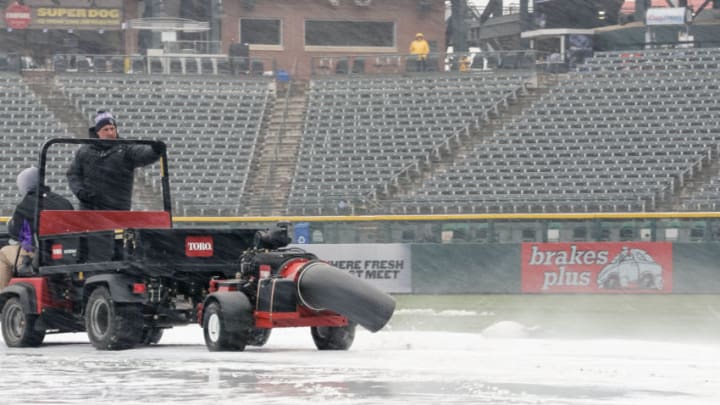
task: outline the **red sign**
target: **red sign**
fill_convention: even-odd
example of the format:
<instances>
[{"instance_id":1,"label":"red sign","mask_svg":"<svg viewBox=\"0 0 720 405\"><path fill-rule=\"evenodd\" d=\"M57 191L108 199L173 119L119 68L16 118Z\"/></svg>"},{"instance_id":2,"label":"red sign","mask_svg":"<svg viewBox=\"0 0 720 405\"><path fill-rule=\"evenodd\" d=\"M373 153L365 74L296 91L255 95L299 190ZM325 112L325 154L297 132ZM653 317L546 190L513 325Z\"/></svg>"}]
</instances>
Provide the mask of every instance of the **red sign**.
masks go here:
<instances>
[{"instance_id":1,"label":"red sign","mask_svg":"<svg viewBox=\"0 0 720 405\"><path fill-rule=\"evenodd\" d=\"M17 29L24 29L28 27L31 22L31 8L26 5L22 5L17 2L14 2L7 7L5 11L5 20L8 28Z\"/></svg>"},{"instance_id":2,"label":"red sign","mask_svg":"<svg viewBox=\"0 0 720 405\"><path fill-rule=\"evenodd\" d=\"M59 260L63 258L63 248L62 244L53 244L51 247L51 258L54 260Z\"/></svg>"},{"instance_id":3,"label":"red sign","mask_svg":"<svg viewBox=\"0 0 720 405\"><path fill-rule=\"evenodd\" d=\"M213 256L214 249L212 236L186 236L185 247L186 256L191 257L209 257Z\"/></svg>"},{"instance_id":4,"label":"red sign","mask_svg":"<svg viewBox=\"0 0 720 405\"><path fill-rule=\"evenodd\" d=\"M672 244L668 242L590 242L586 243L522 243L522 292L533 293L668 293L672 291Z\"/></svg>"}]
</instances>

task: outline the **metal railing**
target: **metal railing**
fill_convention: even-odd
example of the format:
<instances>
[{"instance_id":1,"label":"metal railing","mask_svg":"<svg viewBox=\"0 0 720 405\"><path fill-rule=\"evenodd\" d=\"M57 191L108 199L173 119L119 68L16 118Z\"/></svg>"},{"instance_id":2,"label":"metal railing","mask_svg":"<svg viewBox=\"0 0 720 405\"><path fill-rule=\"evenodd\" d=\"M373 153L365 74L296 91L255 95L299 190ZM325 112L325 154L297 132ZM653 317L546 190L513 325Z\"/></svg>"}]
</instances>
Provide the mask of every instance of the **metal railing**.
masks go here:
<instances>
[{"instance_id":1,"label":"metal railing","mask_svg":"<svg viewBox=\"0 0 720 405\"><path fill-rule=\"evenodd\" d=\"M311 75L316 76L351 75L395 74L407 74L431 72L495 70L531 70L544 69L544 62L548 53L532 50L514 50L512 51L494 51L472 52L452 54L430 53L424 64L420 63L417 55L401 54L377 54L322 56L311 57Z\"/></svg>"},{"instance_id":2,"label":"metal railing","mask_svg":"<svg viewBox=\"0 0 720 405\"><path fill-rule=\"evenodd\" d=\"M165 41L162 43L164 54L221 54L221 41L206 41L184 40L182 41Z\"/></svg>"},{"instance_id":3,"label":"metal railing","mask_svg":"<svg viewBox=\"0 0 720 405\"><path fill-rule=\"evenodd\" d=\"M279 222L308 223L311 233L317 231L322 237L322 241L310 239L310 243L507 243L532 242L654 241L704 243L720 241L720 212L593 213L526 214L458 214L436 215L354 215L345 207L337 207L339 199L330 198L337 206L331 207L329 203L321 216L228 217L174 217L174 222L181 227L202 224L206 226L235 227L252 224L256 226ZM457 232L447 241L443 234L445 230L464 229L463 233Z\"/></svg>"},{"instance_id":4,"label":"metal railing","mask_svg":"<svg viewBox=\"0 0 720 405\"><path fill-rule=\"evenodd\" d=\"M190 53L185 55L179 54L153 56L112 54L57 54L53 56L51 69L57 73L105 73L128 74L164 74L187 75L243 75L266 76L274 75L276 68L275 59L268 57L255 57L251 58L231 57L221 54L194 54Z\"/></svg>"}]
</instances>

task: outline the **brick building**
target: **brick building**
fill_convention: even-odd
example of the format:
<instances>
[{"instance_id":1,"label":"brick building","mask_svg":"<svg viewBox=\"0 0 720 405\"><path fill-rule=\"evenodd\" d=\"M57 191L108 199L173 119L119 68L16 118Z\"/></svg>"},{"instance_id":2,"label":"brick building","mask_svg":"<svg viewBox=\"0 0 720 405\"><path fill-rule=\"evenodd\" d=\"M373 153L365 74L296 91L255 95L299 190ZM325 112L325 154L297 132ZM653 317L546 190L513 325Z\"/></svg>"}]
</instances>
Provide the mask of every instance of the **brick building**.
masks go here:
<instances>
[{"instance_id":1,"label":"brick building","mask_svg":"<svg viewBox=\"0 0 720 405\"><path fill-rule=\"evenodd\" d=\"M276 62L278 69L292 70L296 66L296 74L303 76L309 75L313 57L336 57L344 55L388 55L407 54L409 45L417 32L422 32L430 44L432 52L445 52L445 2L441 0L395 0L391 1L351 0L256 0L253 7L247 7L248 1L223 1L222 34L224 49L228 49L232 42L250 43L250 56L271 58ZM368 69L374 62L368 60Z\"/></svg>"}]
</instances>

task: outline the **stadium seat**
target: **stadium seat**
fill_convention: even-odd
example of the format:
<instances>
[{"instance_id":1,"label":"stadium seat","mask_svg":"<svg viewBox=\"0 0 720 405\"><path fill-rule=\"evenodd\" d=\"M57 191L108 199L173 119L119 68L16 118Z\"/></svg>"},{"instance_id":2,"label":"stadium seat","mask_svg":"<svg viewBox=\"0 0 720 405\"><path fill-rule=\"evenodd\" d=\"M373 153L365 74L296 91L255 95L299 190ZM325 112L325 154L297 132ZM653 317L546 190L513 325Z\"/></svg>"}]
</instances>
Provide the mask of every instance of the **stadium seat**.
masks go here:
<instances>
[{"instance_id":1,"label":"stadium seat","mask_svg":"<svg viewBox=\"0 0 720 405\"><path fill-rule=\"evenodd\" d=\"M62 73L68 70L68 61L66 55L55 55L53 58L53 65L55 73ZM5 68L0 68L0 70L7 70L8 65L7 64L7 59L3 58L5 62Z\"/></svg>"},{"instance_id":2,"label":"stadium seat","mask_svg":"<svg viewBox=\"0 0 720 405\"><path fill-rule=\"evenodd\" d=\"M216 59L216 65L217 73L223 75L228 75L232 73L232 67L230 62L229 59L225 58L219 58L221 59Z\"/></svg>"},{"instance_id":3,"label":"stadium seat","mask_svg":"<svg viewBox=\"0 0 720 405\"><path fill-rule=\"evenodd\" d=\"M265 68L264 63L260 60L252 60L250 66L250 74L259 76L264 74L263 73L265 72Z\"/></svg>"},{"instance_id":4,"label":"stadium seat","mask_svg":"<svg viewBox=\"0 0 720 405\"><path fill-rule=\"evenodd\" d=\"M355 58L353 60L352 73L356 74L360 74L365 72L365 59L361 58Z\"/></svg>"},{"instance_id":5,"label":"stadium seat","mask_svg":"<svg viewBox=\"0 0 720 405\"><path fill-rule=\"evenodd\" d=\"M169 73L172 74L183 74L183 61L179 58L170 58L169 61Z\"/></svg>"},{"instance_id":6,"label":"stadium seat","mask_svg":"<svg viewBox=\"0 0 720 405\"><path fill-rule=\"evenodd\" d=\"M658 69L676 63L671 57L653 53L644 63L652 65L650 70L641 69L627 81L628 71L617 71L611 57L591 63L592 69L575 72L526 111L453 164L447 171L438 173L413 192L419 196L444 195L446 201L435 205L439 210L456 205L466 212L476 212L479 204L491 211L509 212L522 211L545 212L549 211L574 212L654 210L658 203L658 196L674 192L677 176L690 176L701 162L713 154L720 136L701 129L701 122L712 121L705 107L716 103L702 96L708 80L701 85L690 75L685 79ZM465 115L466 111L440 110L426 121L435 125ZM488 86L484 91L496 88L503 95L501 75L496 72L491 79L498 87ZM497 204L483 204L480 195L498 196ZM516 59L506 58L502 62L506 67L522 68ZM463 97L465 89L453 89L454 97ZM512 97L525 91L508 87ZM482 182L495 177L503 181ZM473 188L479 190L478 196L471 195ZM452 105L448 99L442 105Z\"/></svg>"},{"instance_id":7,"label":"stadium seat","mask_svg":"<svg viewBox=\"0 0 720 405\"><path fill-rule=\"evenodd\" d=\"M73 101L84 108L82 114L92 116L97 104L97 95L106 93L106 88L120 88L124 90L103 98L103 105L123 120L122 129L128 137L147 138L162 136L168 143L169 153L173 155L171 166L173 173L173 198L178 211L190 215L205 213L238 214L238 202L242 195L264 111L272 88L270 79L167 74L150 78L143 75L108 75L101 78L66 74L55 76L57 87ZM158 191L158 184L144 174L149 186Z\"/></svg>"},{"instance_id":8,"label":"stadium seat","mask_svg":"<svg viewBox=\"0 0 720 405\"><path fill-rule=\"evenodd\" d=\"M183 57L185 72L185 74L196 74L200 73L200 69L198 60L194 57L185 57L184 59Z\"/></svg>"},{"instance_id":9,"label":"stadium seat","mask_svg":"<svg viewBox=\"0 0 720 405\"><path fill-rule=\"evenodd\" d=\"M76 68L78 73L87 73L92 71L93 69L87 57L83 55L78 55L76 59Z\"/></svg>"},{"instance_id":10,"label":"stadium seat","mask_svg":"<svg viewBox=\"0 0 720 405\"><path fill-rule=\"evenodd\" d=\"M201 71L203 75L209 75L216 74L215 69L215 67L212 59L210 58L201 58Z\"/></svg>"},{"instance_id":11,"label":"stadium seat","mask_svg":"<svg viewBox=\"0 0 720 405\"><path fill-rule=\"evenodd\" d=\"M114 73L125 73L124 61L123 57L119 56L113 56L110 61L111 65L111 72Z\"/></svg>"},{"instance_id":12,"label":"stadium seat","mask_svg":"<svg viewBox=\"0 0 720 405\"><path fill-rule=\"evenodd\" d=\"M141 74L146 73L146 67L145 62L143 57L132 57L131 60L131 65L132 73L137 74Z\"/></svg>"},{"instance_id":13,"label":"stadium seat","mask_svg":"<svg viewBox=\"0 0 720 405\"><path fill-rule=\"evenodd\" d=\"M437 150L457 146L458 134L481 120L485 110L512 93L492 97L467 98L467 102L457 104L456 99L473 94L486 94L490 85L484 74L448 78L444 73L413 78L401 77L356 77L352 79L327 77L311 81L301 152L310 151L316 157L307 164L299 162L288 202L288 210L309 213L317 205L312 194L306 193L310 178L328 185L332 179L345 178L344 184L330 186L334 191L351 199L398 187L398 176L413 176L419 174L419 167L437 155ZM516 76L506 84L508 89L520 88L526 77ZM458 211L458 204L441 204L435 211L440 212ZM399 204L396 209L406 211L418 208ZM453 194L461 195L466 190L454 190Z\"/></svg>"},{"instance_id":14,"label":"stadium seat","mask_svg":"<svg viewBox=\"0 0 720 405\"><path fill-rule=\"evenodd\" d=\"M337 60L335 64L335 74L345 74L349 73L349 62L347 58L344 58Z\"/></svg>"}]
</instances>

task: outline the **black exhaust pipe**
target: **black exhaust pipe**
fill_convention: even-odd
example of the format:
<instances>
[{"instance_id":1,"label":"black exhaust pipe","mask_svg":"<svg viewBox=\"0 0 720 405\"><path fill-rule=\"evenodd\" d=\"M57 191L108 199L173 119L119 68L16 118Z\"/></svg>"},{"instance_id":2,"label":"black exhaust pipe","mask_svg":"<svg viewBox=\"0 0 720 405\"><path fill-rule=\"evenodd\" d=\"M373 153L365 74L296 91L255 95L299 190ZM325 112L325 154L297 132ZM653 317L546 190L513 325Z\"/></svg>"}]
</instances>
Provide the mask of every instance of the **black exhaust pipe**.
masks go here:
<instances>
[{"instance_id":1,"label":"black exhaust pipe","mask_svg":"<svg viewBox=\"0 0 720 405\"><path fill-rule=\"evenodd\" d=\"M338 313L359 324L372 332L376 332L385 326L393 314L396 303L392 297L365 281L353 276L326 263L314 261L304 266L300 271L297 281L299 299L302 305L315 310L327 309Z\"/></svg>"}]
</instances>

